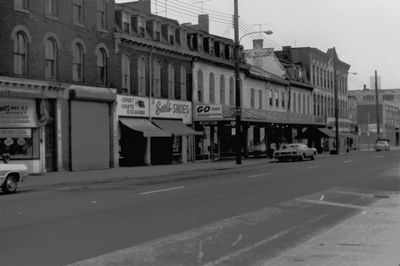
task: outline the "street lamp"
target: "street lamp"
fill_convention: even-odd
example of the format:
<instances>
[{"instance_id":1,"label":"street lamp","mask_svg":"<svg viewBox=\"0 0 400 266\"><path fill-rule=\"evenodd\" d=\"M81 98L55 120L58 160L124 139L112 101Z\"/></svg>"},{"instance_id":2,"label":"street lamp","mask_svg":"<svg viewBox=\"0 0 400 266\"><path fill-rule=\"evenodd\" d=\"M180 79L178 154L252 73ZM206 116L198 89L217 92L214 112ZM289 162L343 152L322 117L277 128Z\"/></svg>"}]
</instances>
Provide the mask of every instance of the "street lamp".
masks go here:
<instances>
[{"instance_id":1,"label":"street lamp","mask_svg":"<svg viewBox=\"0 0 400 266\"><path fill-rule=\"evenodd\" d=\"M273 34L273 31L271 30L267 30L265 31L258 31L247 33L241 36L239 40L239 45L240 43L240 42L243 38L244 37L245 37L252 34L259 34L263 33L267 35L269 35Z\"/></svg>"},{"instance_id":2,"label":"street lamp","mask_svg":"<svg viewBox=\"0 0 400 266\"><path fill-rule=\"evenodd\" d=\"M240 57L239 52L240 44L240 40L244 37L251 34L258 33L272 34L273 32L269 30L267 31L261 31L251 32L246 34L239 38L239 27L238 4L238 0L234 0L234 38L235 70L235 119L236 123L235 127L236 141L236 164L241 164L241 154L242 140L241 135L242 137L241 130L241 117L242 111L241 106L240 91Z\"/></svg>"}]
</instances>

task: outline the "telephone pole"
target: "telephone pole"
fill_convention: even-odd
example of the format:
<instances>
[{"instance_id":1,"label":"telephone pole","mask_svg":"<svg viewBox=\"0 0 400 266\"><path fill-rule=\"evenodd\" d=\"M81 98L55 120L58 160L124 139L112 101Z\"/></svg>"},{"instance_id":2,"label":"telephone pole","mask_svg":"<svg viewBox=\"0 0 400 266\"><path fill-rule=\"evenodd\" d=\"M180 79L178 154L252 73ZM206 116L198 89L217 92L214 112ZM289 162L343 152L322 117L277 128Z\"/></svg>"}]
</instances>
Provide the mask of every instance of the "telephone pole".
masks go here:
<instances>
[{"instance_id":1,"label":"telephone pole","mask_svg":"<svg viewBox=\"0 0 400 266\"><path fill-rule=\"evenodd\" d=\"M379 100L378 87L378 83L377 72L375 69L375 89L376 107L376 114L377 132L377 139L381 138L380 137L380 129L379 112Z\"/></svg>"},{"instance_id":2,"label":"telephone pole","mask_svg":"<svg viewBox=\"0 0 400 266\"><path fill-rule=\"evenodd\" d=\"M242 145L241 132L241 112L240 81L240 59L239 50L240 46L239 39L239 27L238 4L238 0L234 0L234 37L235 71L235 109L236 123L235 127L236 141L236 164L241 164L241 149Z\"/></svg>"}]
</instances>

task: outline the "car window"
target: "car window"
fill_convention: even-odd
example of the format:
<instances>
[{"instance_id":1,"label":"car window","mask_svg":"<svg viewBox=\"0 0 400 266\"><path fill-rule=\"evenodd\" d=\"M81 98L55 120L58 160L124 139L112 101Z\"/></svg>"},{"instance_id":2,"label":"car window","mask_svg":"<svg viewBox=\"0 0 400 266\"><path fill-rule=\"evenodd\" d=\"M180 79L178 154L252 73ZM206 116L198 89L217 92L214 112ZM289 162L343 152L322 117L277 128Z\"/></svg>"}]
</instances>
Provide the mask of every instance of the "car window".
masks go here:
<instances>
[{"instance_id":1,"label":"car window","mask_svg":"<svg viewBox=\"0 0 400 266\"><path fill-rule=\"evenodd\" d=\"M282 145L281 148L282 149L287 149L287 146L286 145Z\"/></svg>"}]
</instances>

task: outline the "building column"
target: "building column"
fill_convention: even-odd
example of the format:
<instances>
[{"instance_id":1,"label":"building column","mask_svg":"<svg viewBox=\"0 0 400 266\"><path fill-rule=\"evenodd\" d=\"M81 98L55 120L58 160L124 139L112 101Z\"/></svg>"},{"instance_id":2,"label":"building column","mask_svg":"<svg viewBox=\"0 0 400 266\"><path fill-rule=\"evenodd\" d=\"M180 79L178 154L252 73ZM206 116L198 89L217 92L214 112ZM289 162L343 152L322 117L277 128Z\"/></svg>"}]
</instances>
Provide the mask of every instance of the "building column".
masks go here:
<instances>
[{"instance_id":1,"label":"building column","mask_svg":"<svg viewBox=\"0 0 400 266\"><path fill-rule=\"evenodd\" d=\"M57 99L56 102L56 148L57 154L56 159L57 167L57 171L61 171L65 169L63 169L62 142L62 99Z\"/></svg>"},{"instance_id":2,"label":"building column","mask_svg":"<svg viewBox=\"0 0 400 266\"><path fill-rule=\"evenodd\" d=\"M145 160L145 164L149 166L151 165L151 137L147 137L146 140L146 145Z\"/></svg>"}]
</instances>

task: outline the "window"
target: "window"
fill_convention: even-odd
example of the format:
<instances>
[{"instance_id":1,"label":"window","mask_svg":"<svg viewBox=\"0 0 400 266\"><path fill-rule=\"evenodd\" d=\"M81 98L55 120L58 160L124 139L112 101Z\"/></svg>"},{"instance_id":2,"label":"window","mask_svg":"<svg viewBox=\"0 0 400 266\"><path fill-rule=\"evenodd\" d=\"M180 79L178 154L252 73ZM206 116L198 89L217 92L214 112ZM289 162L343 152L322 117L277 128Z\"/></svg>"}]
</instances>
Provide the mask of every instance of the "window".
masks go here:
<instances>
[{"instance_id":1,"label":"window","mask_svg":"<svg viewBox=\"0 0 400 266\"><path fill-rule=\"evenodd\" d=\"M16 9L23 10L27 10L28 8L28 0L14 0L14 8Z\"/></svg>"},{"instance_id":2,"label":"window","mask_svg":"<svg viewBox=\"0 0 400 266\"><path fill-rule=\"evenodd\" d=\"M14 72L15 74L26 75L27 69L27 37L25 33L21 31L18 31L16 35L14 41Z\"/></svg>"},{"instance_id":3,"label":"window","mask_svg":"<svg viewBox=\"0 0 400 266\"><path fill-rule=\"evenodd\" d=\"M230 106L235 106L235 90L234 81L233 77L230 78L229 87L229 98Z\"/></svg>"},{"instance_id":4,"label":"window","mask_svg":"<svg viewBox=\"0 0 400 266\"><path fill-rule=\"evenodd\" d=\"M259 109L262 109L262 92L260 89L258 92L259 107Z\"/></svg>"},{"instance_id":5,"label":"window","mask_svg":"<svg viewBox=\"0 0 400 266\"><path fill-rule=\"evenodd\" d=\"M46 16L53 17L57 17L57 0L46 0L45 4L46 12Z\"/></svg>"},{"instance_id":6,"label":"window","mask_svg":"<svg viewBox=\"0 0 400 266\"><path fill-rule=\"evenodd\" d=\"M98 83L103 85L106 84L107 76L107 56L106 52L104 48L100 48L97 55L97 73Z\"/></svg>"},{"instance_id":7,"label":"window","mask_svg":"<svg viewBox=\"0 0 400 266\"><path fill-rule=\"evenodd\" d=\"M173 99L175 96L175 72L174 67L170 64L168 67L168 97Z\"/></svg>"},{"instance_id":8,"label":"window","mask_svg":"<svg viewBox=\"0 0 400 266\"><path fill-rule=\"evenodd\" d=\"M97 0L97 28L100 29L105 30L106 28L106 9L105 0Z\"/></svg>"},{"instance_id":9,"label":"window","mask_svg":"<svg viewBox=\"0 0 400 266\"><path fill-rule=\"evenodd\" d=\"M180 94L181 100L185 100L187 99L186 86L187 86L186 81L186 71L184 67L181 67L180 72Z\"/></svg>"},{"instance_id":10,"label":"window","mask_svg":"<svg viewBox=\"0 0 400 266\"><path fill-rule=\"evenodd\" d=\"M198 85L197 91L198 97L198 101L201 102L203 101L204 93L203 74L201 70L199 70L197 74L197 87Z\"/></svg>"},{"instance_id":11,"label":"window","mask_svg":"<svg viewBox=\"0 0 400 266\"><path fill-rule=\"evenodd\" d=\"M138 95L143 96L145 95L146 87L146 62L144 57L140 57L138 60Z\"/></svg>"},{"instance_id":12,"label":"window","mask_svg":"<svg viewBox=\"0 0 400 266\"><path fill-rule=\"evenodd\" d=\"M275 91L275 107L279 107L279 95L278 91Z\"/></svg>"},{"instance_id":13,"label":"window","mask_svg":"<svg viewBox=\"0 0 400 266\"><path fill-rule=\"evenodd\" d=\"M138 18L138 33L140 37L145 37L145 23L143 18L139 17Z\"/></svg>"},{"instance_id":14,"label":"window","mask_svg":"<svg viewBox=\"0 0 400 266\"><path fill-rule=\"evenodd\" d=\"M39 159L40 136L38 128L23 128L25 129L17 128L3 128L0 137L0 154L6 153L6 152L10 154L11 159ZM6 146L6 143L11 144Z\"/></svg>"},{"instance_id":15,"label":"window","mask_svg":"<svg viewBox=\"0 0 400 266\"><path fill-rule=\"evenodd\" d=\"M160 97L161 95L161 66L159 62L158 61L154 61L153 66L153 95L156 97Z\"/></svg>"},{"instance_id":16,"label":"window","mask_svg":"<svg viewBox=\"0 0 400 266\"><path fill-rule=\"evenodd\" d=\"M121 87L124 89L126 89L129 94L130 92L130 61L129 57L125 54L123 54L121 60L122 83Z\"/></svg>"},{"instance_id":17,"label":"window","mask_svg":"<svg viewBox=\"0 0 400 266\"><path fill-rule=\"evenodd\" d=\"M221 104L225 104L225 79L223 75L221 75L220 78L220 102Z\"/></svg>"},{"instance_id":18,"label":"window","mask_svg":"<svg viewBox=\"0 0 400 266\"><path fill-rule=\"evenodd\" d=\"M160 41L161 39L161 24L158 22L154 22L154 40L156 41Z\"/></svg>"},{"instance_id":19,"label":"window","mask_svg":"<svg viewBox=\"0 0 400 266\"><path fill-rule=\"evenodd\" d=\"M83 0L73 0L73 23L76 24L82 25L84 24L83 7Z\"/></svg>"},{"instance_id":20,"label":"window","mask_svg":"<svg viewBox=\"0 0 400 266\"><path fill-rule=\"evenodd\" d=\"M296 99L296 94L297 93L293 92L293 110L294 114L297 110L296 102L297 104Z\"/></svg>"},{"instance_id":21,"label":"window","mask_svg":"<svg viewBox=\"0 0 400 266\"><path fill-rule=\"evenodd\" d=\"M209 98L209 102L211 103L215 103L215 81L214 74L212 73L210 73L209 78L209 94L210 92Z\"/></svg>"},{"instance_id":22,"label":"window","mask_svg":"<svg viewBox=\"0 0 400 266\"><path fill-rule=\"evenodd\" d=\"M273 94L272 90L268 90L269 105L271 108L273 105Z\"/></svg>"},{"instance_id":23,"label":"window","mask_svg":"<svg viewBox=\"0 0 400 266\"><path fill-rule=\"evenodd\" d=\"M83 47L80 43L76 43L73 47L73 81L80 82L84 81L83 80Z\"/></svg>"},{"instance_id":24,"label":"window","mask_svg":"<svg viewBox=\"0 0 400 266\"><path fill-rule=\"evenodd\" d=\"M123 13L122 16L122 30L126 33L130 34L130 31L131 27L130 22L131 22L129 14L125 13Z\"/></svg>"},{"instance_id":25,"label":"window","mask_svg":"<svg viewBox=\"0 0 400 266\"><path fill-rule=\"evenodd\" d=\"M307 114L311 114L310 111L310 95L307 95Z\"/></svg>"},{"instance_id":26,"label":"window","mask_svg":"<svg viewBox=\"0 0 400 266\"><path fill-rule=\"evenodd\" d=\"M50 38L45 41L45 62L46 60L45 67L45 75L46 79L54 79L56 78L57 66L57 46L55 40L52 38Z\"/></svg>"},{"instance_id":27,"label":"window","mask_svg":"<svg viewBox=\"0 0 400 266\"><path fill-rule=\"evenodd\" d=\"M298 97L298 106L297 104L298 108L297 113L299 113L300 115L301 111L301 103L302 105L301 100L301 95L299 92Z\"/></svg>"},{"instance_id":28,"label":"window","mask_svg":"<svg viewBox=\"0 0 400 266\"><path fill-rule=\"evenodd\" d=\"M251 89L250 102L250 107L253 108L255 107L255 91L252 87Z\"/></svg>"},{"instance_id":29,"label":"window","mask_svg":"<svg viewBox=\"0 0 400 266\"><path fill-rule=\"evenodd\" d=\"M285 92L282 92L281 97L281 107L284 108L285 108L285 95L286 97Z\"/></svg>"},{"instance_id":30,"label":"window","mask_svg":"<svg viewBox=\"0 0 400 266\"><path fill-rule=\"evenodd\" d=\"M303 94L302 99L302 103L303 103L302 107L303 111L302 109L303 114L306 113L306 96L307 95Z\"/></svg>"}]
</instances>

